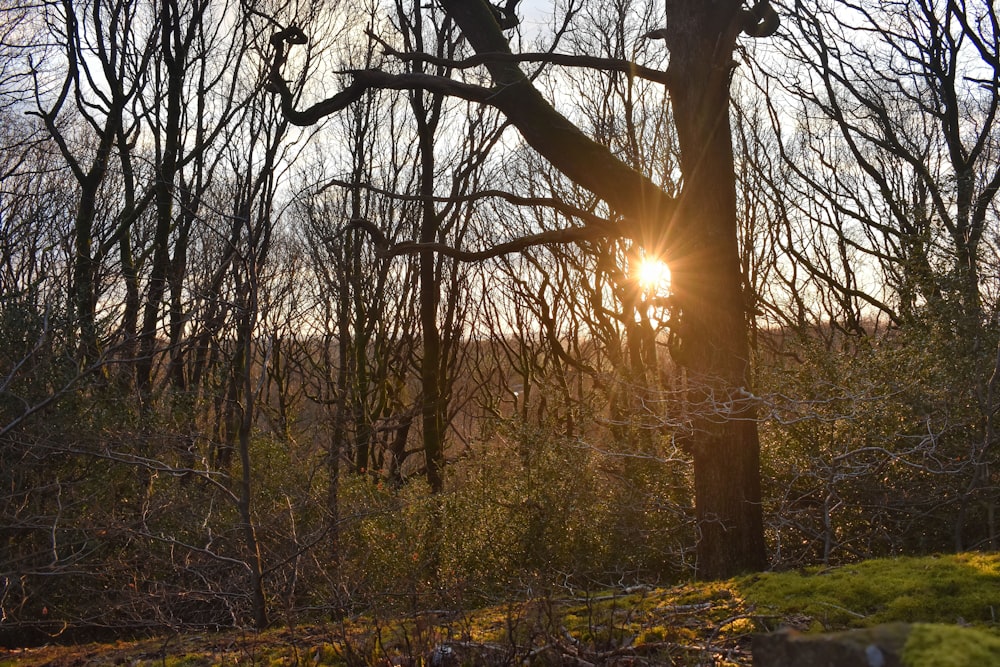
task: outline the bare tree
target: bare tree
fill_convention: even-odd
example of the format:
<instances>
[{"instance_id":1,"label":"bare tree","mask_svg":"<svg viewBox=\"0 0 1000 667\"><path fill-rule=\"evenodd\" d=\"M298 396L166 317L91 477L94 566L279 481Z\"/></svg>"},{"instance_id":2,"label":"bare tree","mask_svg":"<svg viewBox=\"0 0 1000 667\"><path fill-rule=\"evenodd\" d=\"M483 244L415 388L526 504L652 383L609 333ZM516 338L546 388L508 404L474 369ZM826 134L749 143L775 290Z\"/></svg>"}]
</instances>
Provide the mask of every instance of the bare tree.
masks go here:
<instances>
[{"instance_id":1,"label":"bare tree","mask_svg":"<svg viewBox=\"0 0 1000 667\"><path fill-rule=\"evenodd\" d=\"M48 26L53 44L34 67L34 114L41 119L77 182L79 190L79 201L74 220L74 250L72 291L74 316L78 320L81 359L84 367L99 356L100 343L97 328L101 240L113 231L99 224L99 194L109 172L115 150L126 151L140 129L134 106L142 93L157 42L147 10L133 3L108 5L97 0L80 4L69 0L58 5L47 5L38 24ZM84 134L79 139L71 134L74 125ZM90 150L87 154L78 153L78 147Z\"/></svg>"},{"instance_id":2,"label":"bare tree","mask_svg":"<svg viewBox=\"0 0 1000 667\"><path fill-rule=\"evenodd\" d=\"M292 123L310 124L353 103L371 88L399 88L436 91L497 107L520 132L525 141L573 181L597 194L624 218L621 232L644 243L650 251L666 253L672 265L677 309L675 355L690 374L693 403L712 406L717 414L692 421L690 446L694 454L699 535L699 571L710 578L741 570L762 568L766 563L760 502L759 453L756 422L750 402L742 400L750 383L746 309L738 250L732 140L729 125L729 84L736 40L742 32L761 37L775 32L777 15L766 2L744 11L738 3L667 2L667 27L654 33L664 39L671 56L667 79L672 98L684 176L683 196L676 200L585 135L557 111L533 87L512 56L508 42L487 3L444 0L441 6L482 60L494 84L488 88L445 77L366 70L353 71L353 83L342 92L299 112L281 71L287 57L287 42L303 41L302 33L275 33L271 83Z\"/></svg>"}]
</instances>

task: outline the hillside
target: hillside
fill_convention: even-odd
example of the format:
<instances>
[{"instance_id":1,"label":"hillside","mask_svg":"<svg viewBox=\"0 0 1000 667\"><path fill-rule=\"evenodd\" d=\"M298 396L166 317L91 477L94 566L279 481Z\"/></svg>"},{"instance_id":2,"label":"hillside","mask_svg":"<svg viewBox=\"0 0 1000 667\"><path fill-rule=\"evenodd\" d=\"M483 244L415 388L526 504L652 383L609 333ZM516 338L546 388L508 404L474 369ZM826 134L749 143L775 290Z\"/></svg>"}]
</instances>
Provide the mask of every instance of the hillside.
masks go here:
<instances>
[{"instance_id":1,"label":"hillside","mask_svg":"<svg viewBox=\"0 0 1000 667\"><path fill-rule=\"evenodd\" d=\"M296 625L259 633L234 631L210 634L181 634L138 641L0 652L0 665L61 667L114 664L169 667L209 665L325 665L510 664L629 665L750 665L750 635L790 627L806 633L863 628L899 621L916 624L905 641L904 660L910 667L1000 665L1000 554L967 554L869 561L847 566L753 575L720 582L590 593L569 590L473 611L434 610L400 619L356 618L337 623Z\"/></svg>"}]
</instances>

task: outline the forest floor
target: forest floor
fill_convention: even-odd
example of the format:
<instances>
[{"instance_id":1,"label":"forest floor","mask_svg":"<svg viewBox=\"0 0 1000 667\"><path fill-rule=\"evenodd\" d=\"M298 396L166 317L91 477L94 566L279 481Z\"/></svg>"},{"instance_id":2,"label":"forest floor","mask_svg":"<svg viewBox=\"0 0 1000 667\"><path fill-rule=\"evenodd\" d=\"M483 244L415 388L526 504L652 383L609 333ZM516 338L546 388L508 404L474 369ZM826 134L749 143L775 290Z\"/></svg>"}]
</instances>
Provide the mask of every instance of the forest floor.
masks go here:
<instances>
[{"instance_id":1,"label":"forest floor","mask_svg":"<svg viewBox=\"0 0 1000 667\"><path fill-rule=\"evenodd\" d=\"M897 621L937 624L932 649L950 656L945 664L933 656L909 661L914 665L1000 665L1000 554L967 553L959 555L867 561L852 565L753 575L720 582L697 582L665 588L640 587L591 593L576 590L562 595L518 601L474 611L435 610L390 620L361 617L334 624L305 624L255 632L180 633L136 641L0 651L0 666L71 667L90 665L189 667L213 665L313 666L318 665L576 665L750 665L751 635L788 627L805 633L860 628ZM960 652L969 648L978 651L979 657L962 661Z\"/></svg>"}]
</instances>

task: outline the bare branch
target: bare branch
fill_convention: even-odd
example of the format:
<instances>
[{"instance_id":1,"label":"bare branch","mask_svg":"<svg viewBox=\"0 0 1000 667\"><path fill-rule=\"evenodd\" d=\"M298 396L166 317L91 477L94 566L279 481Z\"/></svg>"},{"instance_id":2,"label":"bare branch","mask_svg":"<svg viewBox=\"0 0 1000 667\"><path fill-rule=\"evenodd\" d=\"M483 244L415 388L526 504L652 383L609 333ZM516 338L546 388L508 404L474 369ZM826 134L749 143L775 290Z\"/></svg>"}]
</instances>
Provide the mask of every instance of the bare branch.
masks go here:
<instances>
[{"instance_id":1,"label":"bare branch","mask_svg":"<svg viewBox=\"0 0 1000 667\"><path fill-rule=\"evenodd\" d=\"M509 254L521 252L531 247L552 244L571 243L607 237L612 231L605 227L575 227L546 231L516 238L480 251L467 251L440 243L403 242L391 245L377 225L365 219L352 219L349 224L349 228L362 229L370 235L376 245L378 254L388 258L430 250L462 262L474 263Z\"/></svg>"},{"instance_id":2,"label":"bare branch","mask_svg":"<svg viewBox=\"0 0 1000 667\"><path fill-rule=\"evenodd\" d=\"M541 62L561 66L594 69L616 72L662 84L668 88L671 84L671 78L668 72L647 67L631 61L593 56L540 52L516 53L482 53L460 60L452 60L425 53L409 53L398 51L379 39L385 49L385 53L403 61L414 61L449 67L455 69L467 69L492 63L510 63Z\"/></svg>"},{"instance_id":3,"label":"bare branch","mask_svg":"<svg viewBox=\"0 0 1000 667\"><path fill-rule=\"evenodd\" d=\"M328 179L324 185L312 194L318 194L330 187L359 188L400 201L415 201L439 203L467 203L488 198L499 198L518 206L539 207L546 207L583 221L586 226L603 229L604 233L613 236L621 236L624 232L613 222L559 199L550 197L525 197L501 190L489 189L456 196L431 196L402 194L368 184L346 181L338 179Z\"/></svg>"}]
</instances>

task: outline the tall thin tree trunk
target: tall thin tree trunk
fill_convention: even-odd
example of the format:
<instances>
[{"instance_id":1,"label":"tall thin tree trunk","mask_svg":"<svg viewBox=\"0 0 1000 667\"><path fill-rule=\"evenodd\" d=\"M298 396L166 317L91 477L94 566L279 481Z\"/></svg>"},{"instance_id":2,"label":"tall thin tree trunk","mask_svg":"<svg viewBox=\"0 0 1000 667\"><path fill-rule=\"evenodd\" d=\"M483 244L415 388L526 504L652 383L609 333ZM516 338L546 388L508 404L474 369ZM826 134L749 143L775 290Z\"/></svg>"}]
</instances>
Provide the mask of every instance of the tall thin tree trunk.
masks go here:
<instances>
[{"instance_id":1,"label":"tall thin tree trunk","mask_svg":"<svg viewBox=\"0 0 1000 667\"><path fill-rule=\"evenodd\" d=\"M238 448L241 467L238 508L247 556L252 617L255 628L262 629L269 625L263 577L263 561L252 512L252 482L250 450L255 403L255 395L252 376L252 342L257 310L257 277L253 267L255 260L252 249L246 263L251 268L247 286L237 285L239 292L246 291L241 315L242 339L242 367L236 370L241 374L243 399L239 429Z\"/></svg>"},{"instance_id":2,"label":"tall thin tree trunk","mask_svg":"<svg viewBox=\"0 0 1000 667\"><path fill-rule=\"evenodd\" d=\"M436 493L443 489L444 447L444 414L442 352L441 334L438 325L438 310L441 286L436 255L433 251L423 250L419 256L419 310L423 347L421 364L423 440L426 466L426 477L431 490ZM421 171L420 192L423 197L419 238L420 242L430 244L436 241L439 222L432 200L435 166L433 142L436 123L440 113L441 97L436 98L429 109L422 104L421 93L416 91L412 103L417 120L420 151Z\"/></svg>"},{"instance_id":3,"label":"tall thin tree trunk","mask_svg":"<svg viewBox=\"0 0 1000 667\"><path fill-rule=\"evenodd\" d=\"M145 401L151 388L158 327L160 320L161 303L166 289L169 267L169 246L173 220L173 199L179 152L183 69L186 58L185 48L178 38L180 17L177 7L170 2L164 2L160 11L161 29L161 48L167 79L163 144L159 158L155 188L156 223L153 241L154 250L148 291L139 338L139 356L137 366L137 383Z\"/></svg>"}]
</instances>

